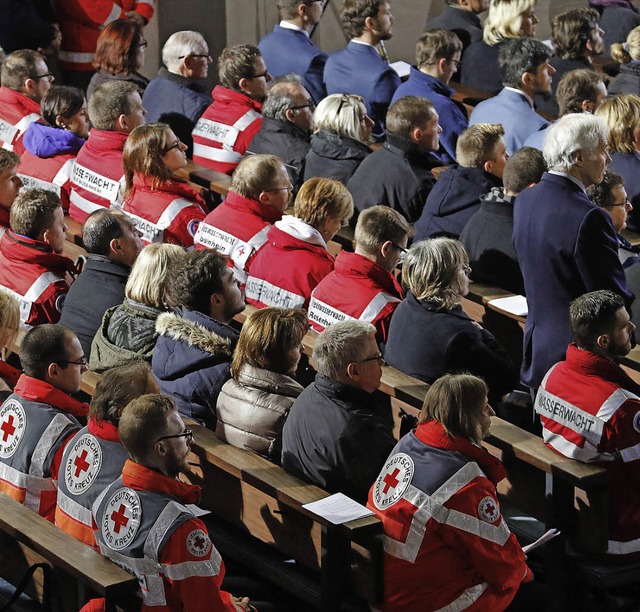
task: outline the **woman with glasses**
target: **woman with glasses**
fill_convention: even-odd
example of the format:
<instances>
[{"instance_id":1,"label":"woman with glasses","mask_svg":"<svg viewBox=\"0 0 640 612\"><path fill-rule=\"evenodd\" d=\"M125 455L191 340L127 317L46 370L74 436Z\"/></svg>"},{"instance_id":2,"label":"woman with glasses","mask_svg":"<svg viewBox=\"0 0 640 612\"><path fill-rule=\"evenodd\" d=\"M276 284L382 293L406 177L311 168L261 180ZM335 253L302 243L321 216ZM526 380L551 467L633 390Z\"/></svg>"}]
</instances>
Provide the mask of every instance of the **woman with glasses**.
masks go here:
<instances>
[{"instance_id":1,"label":"woman with glasses","mask_svg":"<svg viewBox=\"0 0 640 612\"><path fill-rule=\"evenodd\" d=\"M391 321L384 356L389 365L430 384L446 373L465 371L483 377L489 387L489 398L496 406L503 395L513 390L518 381L516 368L505 351L491 334L474 321L463 311L460 302L468 293L470 268L467 254L461 243L454 239L441 237L414 243L406 255L402 271L402 280L408 291L407 296L397 308Z\"/></svg>"},{"instance_id":2,"label":"woman with glasses","mask_svg":"<svg viewBox=\"0 0 640 612\"><path fill-rule=\"evenodd\" d=\"M103 83L115 80L131 81L143 92L150 81L139 72L144 63L145 51L148 43L143 37L142 27L138 20L126 18L113 21L102 30L98 38L96 51L93 65L97 72L92 77L87 88L87 99L90 99L95 89Z\"/></svg>"},{"instance_id":3,"label":"woman with glasses","mask_svg":"<svg viewBox=\"0 0 640 612\"><path fill-rule=\"evenodd\" d=\"M205 204L200 195L181 179L174 177L173 173L187 164L186 147L166 124L156 123L138 126L131 132L124 146L122 163L126 185L123 209L133 220L142 237L144 243L163 242L192 247L198 225L205 217Z\"/></svg>"},{"instance_id":4,"label":"woman with glasses","mask_svg":"<svg viewBox=\"0 0 640 612\"><path fill-rule=\"evenodd\" d=\"M346 184L364 158L370 153L371 133L373 121L368 117L364 99L358 95L340 94L332 94L323 99L317 106L313 115L313 120L316 130L311 139L311 148L306 158L304 178L323 177L334 179Z\"/></svg>"}]
</instances>

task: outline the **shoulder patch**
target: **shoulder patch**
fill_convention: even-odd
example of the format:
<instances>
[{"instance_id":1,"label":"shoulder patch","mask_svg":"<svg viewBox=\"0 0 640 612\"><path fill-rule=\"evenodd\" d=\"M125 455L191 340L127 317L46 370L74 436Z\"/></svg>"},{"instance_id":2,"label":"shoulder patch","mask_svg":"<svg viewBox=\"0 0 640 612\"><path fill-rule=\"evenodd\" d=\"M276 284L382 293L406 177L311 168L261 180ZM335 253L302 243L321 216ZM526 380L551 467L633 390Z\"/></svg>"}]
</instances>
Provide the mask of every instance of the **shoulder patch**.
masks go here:
<instances>
[{"instance_id":1,"label":"shoulder patch","mask_svg":"<svg viewBox=\"0 0 640 612\"><path fill-rule=\"evenodd\" d=\"M138 494L134 490L127 488L120 488L113 493L105 505L100 525L101 533L106 543L111 549L118 550L126 548L134 539L139 529L141 517L141 504Z\"/></svg>"},{"instance_id":2,"label":"shoulder patch","mask_svg":"<svg viewBox=\"0 0 640 612\"><path fill-rule=\"evenodd\" d=\"M64 303L66 298L66 293L63 294L59 296L58 296L55 302L55 307L57 311L61 313L63 308Z\"/></svg>"},{"instance_id":3,"label":"shoulder patch","mask_svg":"<svg viewBox=\"0 0 640 612\"><path fill-rule=\"evenodd\" d=\"M636 432L640 433L640 411L638 411L633 418L633 426Z\"/></svg>"},{"instance_id":4,"label":"shoulder patch","mask_svg":"<svg viewBox=\"0 0 640 612\"><path fill-rule=\"evenodd\" d=\"M0 458L9 458L15 453L23 437L26 430L27 419L25 411L22 405L17 400L11 399L4 402L0 408Z\"/></svg>"},{"instance_id":5,"label":"shoulder patch","mask_svg":"<svg viewBox=\"0 0 640 612\"><path fill-rule=\"evenodd\" d=\"M414 471L414 463L411 457L404 453L399 453L390 457L383 468L374 485L372 498L375 506L380 510L385 510L400 500L408 487L411 483Z\"/></svg>"},{"instance_id":6,"label":"shoulder patch","mask_svg":"<svg viewBox=\"0 0 640 612\"><path fill-rule=\"evenodd\" d=\"M196 557L204 557L210 552L212 545L211 541L209 538L208 534L201 529L192 530L187 537L186 542L187 549L189 553Z\"/></svg>"},{"instance_id":7,"label":"shoulder patch","mask_svg":"<svg viewBox=\"0 0 640 612\"><path fill-rule=\"evenodd\" d=\"M187 229L189 233L192 237L194 237L198 229L198 227L200 223L200 221L196 219L191 219L187 225Z\"/></svg>"},{"instance_id":8,"label":"shoulder patch","mask_svg":"<svg viewBox=\"0 0 640 612\"><path fill-rule=\"evenodd\" d=\"M70 493L74 495L78 495L85 492L93 483L99 472L102 465L102 449L97 439L88 432L79 438L73 445L67 459L64 469L64 473L65 483Z\"/></svg>"},{"instance_id":9,"label":"shoulder patch","mask_svg":"<svg viewBox=\"0 0 640 612\"><path fill-rule=\"evenodd\" d=\"M492 496L487 496L482 499L478 505L478 515L480 519L488 523L493 523L500 519L501 515L498 502Z\"/></svg>"}]
</instances>

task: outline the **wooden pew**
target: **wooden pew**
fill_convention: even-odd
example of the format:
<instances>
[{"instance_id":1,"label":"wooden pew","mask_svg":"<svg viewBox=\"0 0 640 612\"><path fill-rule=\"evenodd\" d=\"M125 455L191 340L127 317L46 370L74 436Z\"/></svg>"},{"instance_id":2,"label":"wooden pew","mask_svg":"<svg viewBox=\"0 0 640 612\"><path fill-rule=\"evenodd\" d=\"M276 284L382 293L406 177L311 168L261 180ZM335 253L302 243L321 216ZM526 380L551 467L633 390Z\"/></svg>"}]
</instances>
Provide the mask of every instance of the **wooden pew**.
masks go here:
<instances>
[{"instance_id":1,"label":"wooden pew","mask_svg":"<svg viewBox=\"0 0 640 612\"><path fill-rule=\"evenodd\" d=\"M212 191L223 196L227 196L231 181L231 177L225 174L205 167L188 160L187 166L176 171L176 175L183 179Z\"/></svg>"}]
</instances>

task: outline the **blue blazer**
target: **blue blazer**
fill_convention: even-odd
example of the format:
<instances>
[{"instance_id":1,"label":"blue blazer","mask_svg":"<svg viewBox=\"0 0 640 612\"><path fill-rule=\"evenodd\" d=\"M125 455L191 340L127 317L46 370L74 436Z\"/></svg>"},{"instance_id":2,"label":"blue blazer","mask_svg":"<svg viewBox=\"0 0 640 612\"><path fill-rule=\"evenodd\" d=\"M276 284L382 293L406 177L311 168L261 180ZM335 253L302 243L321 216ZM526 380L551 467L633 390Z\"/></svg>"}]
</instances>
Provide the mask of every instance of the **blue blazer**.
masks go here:
<instances>
[{"instance_id":1,"label":"blue blazer","mask_svg":"<svg viewBox=\"0 0 640 612\"><path fill-rule=\"evenodd\" d=\"M468 126L468 121L465 110L452 99L454 90L434 77L423 73L412 66L409 79L400 85L391 100L391 104L406 96L419 96L428 98L433 104L439 116L439 122L443 130L440 136L440 150L435 155L443 165L456 163L456 146L458 137Z\"/></svg>"},{"instance_id":2,"label":"blue blazer","mask_svg":"<svg viewBox=\"0 0 640 612\"><path fill-rule=\"evenodd\" d=\"M548 126L549 122L541 116L537 114L524 96L516 92L504 88L499 94L478 104L473 111L470 118L470 125L481 123L502 124L505 131L504 138L507 150L510 155L520 149L531 134Z\"/></svg>"},{"instance_id":3,"label":"blue blazer","mask_svg":"<svg viewBox=\"0 0 640 612\"><path fill-rule=\"evenodd\" d=\"M258 44L267 68L274 77L290 73L297 73L303 78L303 83L316 103L323 99L327 95L323 80L323 75L327 54L314 45L308 36L303 32L293 30L276 25L271 33L265 36Z\"/></svg>"},{"instance_id":4,"label":"blue blazer","mask_svg":"<svg viewBox=\"0 0 640 612\"><path fill-rule=\"evenodd\" d=\"M548 131L552 124L542 129L531 134L525 141L523 146L532 147L537 149L541 151L543 150L544 139Z\"/></svg>"},{"instance_id":5,"label":"blue blazer","mask_svg":"<svg viewBox=\"0 0 640 612\"><path fill-rule=\"evenodd\" d=\"M373 47L350 41L347 47L330 55L326 63L324 74L324 80L328 94L341 93L347 93L359 95L365 99L368 113L375 123L373 130L374 136L381 138L384 134L385 117L393 95L400 84L400 79L397 74Z\"/></svg>"},{"instance_id":6,"label":"blue blazer","mask_svg":"<svg viewBox=\"0 0 640 612\"><path fill-rule=\"evenodd\" d=\"M629 200L634 208L629 215L628 224L629 229L636 231L640 230L640 156L639 152L631 153L616 152L611 155L612 159L609 167L623 177L625 189Z\"/></svg>"},{"instance_id":7,"label":"blue blazer","mask_svg":"<svg viewBox=\"0 0 640 612\"><path fill-rule=\"evenodd\" d=\"M609 289L621 295L629 307L634 296L627 290L624 273L618 255L618 244L615 231L607 213L595 205L578 185L566 177L545 173L538 184L520 193L515 202L513 238L523 276L528 305L528 314L525 327L523 363L521 373L522 382L531 388L537 388L550 367L564 358L566 348L570 341L569 306L571 301L587 292L603 289Z\"/></svg>"}]
</instances>

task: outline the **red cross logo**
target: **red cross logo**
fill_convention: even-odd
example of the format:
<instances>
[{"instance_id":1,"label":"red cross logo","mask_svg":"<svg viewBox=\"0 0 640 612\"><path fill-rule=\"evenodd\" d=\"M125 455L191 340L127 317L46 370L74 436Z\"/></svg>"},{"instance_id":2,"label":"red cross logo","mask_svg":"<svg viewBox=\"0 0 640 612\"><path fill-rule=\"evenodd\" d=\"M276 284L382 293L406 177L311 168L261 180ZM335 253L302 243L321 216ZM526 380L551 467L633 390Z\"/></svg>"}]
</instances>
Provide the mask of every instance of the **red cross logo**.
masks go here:
<instances>
[{"instance_id":1,"label":"red cross logo","mask_svg":"<svg viewBox=\"0 0 640 612\"><path fill-rule=\"evenodd\" d=\"M80 454L75 458L74 463L76 467L75 473L75 477L78 478L82 472L87 471L90 466L86 459L88 453L87 449L84 449L81 454Z\"/></svg>"},{"instance_id":2,"label":"red cross logo","mask_svg":"<svg viewBox=\"0 0 640 612\"><path fill-rule=\"evenodd\" d=\"M115 510L111 515L111 519L114 523L114 532L119 535L121 527L126 527L130 519L126 516L125 511L126 508L124 504L121 504L117 512Z\"/></svg>"},{"instance_id":3,"label":"red cross logo","mask_svg":"<svg viewBox=\"0 0 640 612\"><path fill-rule=\"evenodd\" d=\"M3 432L3 442L7 442L10 436L14 434L16 428L13 424L14 420L14 416L10 415L7 421L3 422L2 426L0 428Z\"/></svg>"},{"instance_id":4,"label":"red cross logo","mask_svg":"<svg viewBox=\"0 0 640 612\"><path fill-rule=\"evenodd\" d=\"M390 489L394 489L399 483L397 476L400 471L397 467L392 473L385 475L383 481L385 484L383 491L383 494L387 494Z\"/></svg>"},{"instance_id":5,"label":"red cross logo","mask_svg":"<svg viewBox=\"0 0 640 612\"><path fill-rule=\"evenodd\" d=\"M198 536L197 535L194 539L194 543L197 548L199 549L203 549L205 542L205 541L202 537Z\"/></svg>"},{"instance_id":6,"label":"red cross logo","mask_svg":"<svg viewBox=\"0 0 640 612\"><path fill-rule=\"evenodd\" d=\"M490 516L494 516L496 511L496 509L493 503L489 502L485 505L485 512Z\"/></svg>"}]
</instances>

